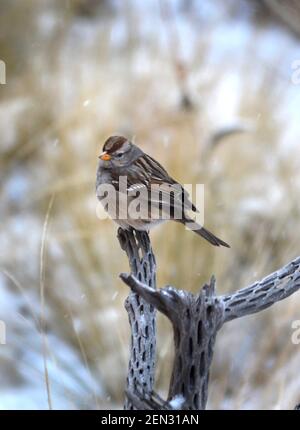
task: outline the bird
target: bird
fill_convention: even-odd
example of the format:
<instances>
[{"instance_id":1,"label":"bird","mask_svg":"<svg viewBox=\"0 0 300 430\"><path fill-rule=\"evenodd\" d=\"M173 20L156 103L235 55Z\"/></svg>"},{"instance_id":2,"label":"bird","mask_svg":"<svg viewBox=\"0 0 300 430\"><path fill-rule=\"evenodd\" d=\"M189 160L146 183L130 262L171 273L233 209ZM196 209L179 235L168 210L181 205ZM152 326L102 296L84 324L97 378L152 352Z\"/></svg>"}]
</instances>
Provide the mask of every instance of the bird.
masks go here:
<instances>
[{"instance_id":1,"label":"bird","mask_svg":"<svg viewBox=\"0 0 300 430\"><path fill-rule=\"evenodd\" d=\"M133 229L147 232L155 226L169 219L180 223L188 227L193 223L192 231L213 245L230 248L229 245L198 223L195 223L188 212L200 212L191 201L187 192L181 184L172 178L161 164L124 136L110 136L104 143L102 152L99 157L96 179L96 192L98 199L113 220L123 229L128 230ZM139 204L133 207L137 210L138 216L133 217L130 208L136 198ZM152 192L157 186L158 192Z\"/></svg>"}]
</instances>

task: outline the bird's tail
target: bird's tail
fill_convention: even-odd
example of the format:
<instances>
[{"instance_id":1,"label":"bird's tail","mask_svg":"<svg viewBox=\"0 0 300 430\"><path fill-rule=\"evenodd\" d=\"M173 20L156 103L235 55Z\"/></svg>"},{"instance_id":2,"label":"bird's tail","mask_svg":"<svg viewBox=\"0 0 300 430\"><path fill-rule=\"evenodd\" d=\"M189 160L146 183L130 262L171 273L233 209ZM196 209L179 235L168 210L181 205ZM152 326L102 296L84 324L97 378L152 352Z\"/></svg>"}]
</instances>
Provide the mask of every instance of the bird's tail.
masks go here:
<instances>
[{"instance_id":1,"label":"bird's tail","mask_svg":"<svg viewBox=\"0 0 300 430\"><path fill-rule=\"evenodd\" d=\"M225 242L217 237L212 233L203 227L202 228L199 224L199 228L193 229L191 230L195 233L199 235L205 239L210 243L215 246L223 246L229 248L230 248L230 245L229 245ZM185 225L190 222L194 222L193 221L187 218L185 220L181 220L179 221Z\"/></svg>"}]
</instances>

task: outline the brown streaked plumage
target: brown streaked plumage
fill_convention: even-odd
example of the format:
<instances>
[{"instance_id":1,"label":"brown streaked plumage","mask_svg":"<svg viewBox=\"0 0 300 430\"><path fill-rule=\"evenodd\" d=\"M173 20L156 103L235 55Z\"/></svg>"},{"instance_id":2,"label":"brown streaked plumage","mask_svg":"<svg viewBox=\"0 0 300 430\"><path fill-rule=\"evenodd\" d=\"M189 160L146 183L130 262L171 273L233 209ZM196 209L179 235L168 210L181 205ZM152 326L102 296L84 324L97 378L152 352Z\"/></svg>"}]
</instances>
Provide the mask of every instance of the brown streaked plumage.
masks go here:
<instances>
[{"instance_id":1,"label":"brown streaked plumage","mask_svg":"<svg viewBox=\"0 0 300 430\"><path fill-rule=\"evenodd\" d=\"M158 220L151 218L153 207L158 211L170 214L172 220L179 222L186 225L194 221L188 216L188 211L198 212L197 209L190 200L187 191L176 181L167 172L156 160L147 154L123 136L111 136L104 144L97 172L97 180L96 184L97 188L103 184L112 184L117 192L117 201L114 206L119 207L120 203L124 201L125 197L120 182L120 177L126 176L127 180L126 199L128 206L136 196L136 191L146 190L147 199L146 206L147 210L143 212L141 218L137 219L129 216L125 219L118 218L114 220L123 228L127 229L132 227L137 230L148 230L159 223L166 220L162 218ZM230 247L228 244L197 223L197 228L192 230L212 244L216 246ZM153 186L159 186L160 194L154 198L151 192ZM180 208L182 215L181 219L176 219L174 215ZM97 193L99 200L103 200L102 196Z\"/></svg>"}]
</instances>

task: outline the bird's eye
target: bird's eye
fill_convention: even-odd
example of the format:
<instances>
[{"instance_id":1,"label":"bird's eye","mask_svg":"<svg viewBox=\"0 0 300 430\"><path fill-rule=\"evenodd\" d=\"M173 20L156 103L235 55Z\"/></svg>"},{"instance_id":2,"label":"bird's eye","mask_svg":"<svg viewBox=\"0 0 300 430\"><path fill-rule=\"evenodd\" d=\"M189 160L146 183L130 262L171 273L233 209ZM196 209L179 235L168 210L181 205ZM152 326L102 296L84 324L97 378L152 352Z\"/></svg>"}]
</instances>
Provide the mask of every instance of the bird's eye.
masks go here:
<instances>
[{"instance_id":1,"label":"bird's eye","mask_svg":"<svg viewBox=\"0 0 300 430\"><path fill-rule=\"evenodd\" d=\"M117 153L116 156L116 158L120 159L124 154L125 153Z\"/></svg>"}]
</instances>

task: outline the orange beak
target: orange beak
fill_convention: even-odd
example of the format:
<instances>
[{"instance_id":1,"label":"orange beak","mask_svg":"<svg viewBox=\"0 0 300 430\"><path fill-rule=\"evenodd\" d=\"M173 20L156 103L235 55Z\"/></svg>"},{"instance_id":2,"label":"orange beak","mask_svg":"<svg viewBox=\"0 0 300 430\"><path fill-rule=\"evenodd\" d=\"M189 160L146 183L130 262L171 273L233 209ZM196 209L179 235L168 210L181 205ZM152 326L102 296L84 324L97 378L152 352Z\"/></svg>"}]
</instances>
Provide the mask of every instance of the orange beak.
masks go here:
<instances>
[{"instance_id":1,"label":"orange beak","mask_svg":"<svg viewBox=\"0 0 300 430\"><path fill-rule=\"evenodd\" d=\"M104 161L108 161L112 158L111 157L107 152L102 152L104 153L100 154L99 158Z\"/></svg>"}]
</instances>

